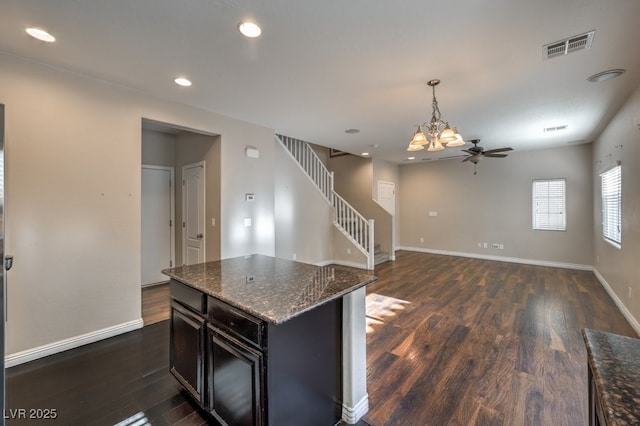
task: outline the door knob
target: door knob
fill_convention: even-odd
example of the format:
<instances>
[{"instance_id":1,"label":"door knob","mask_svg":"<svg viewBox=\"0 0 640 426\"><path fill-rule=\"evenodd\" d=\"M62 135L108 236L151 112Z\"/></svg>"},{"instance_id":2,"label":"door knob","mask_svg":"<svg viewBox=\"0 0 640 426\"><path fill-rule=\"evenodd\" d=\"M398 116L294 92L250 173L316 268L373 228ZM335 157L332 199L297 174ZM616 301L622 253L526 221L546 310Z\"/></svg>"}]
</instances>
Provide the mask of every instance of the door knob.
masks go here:
<instances>
[{"instance_id":1,"label":"door knob","mask_svg":"<svg viewBox=\"0 0 640 426\"><path fill-rule=\"evenodd\" d=\"M199 239L203 239L203 235L204 234L200 233L196 235L196 238Z\"/></svg>"},{"instance_id":2,"label":"door knob","mask_svg":"<svg viewBox=\"0 0 640 426\"><path fill-rule=\"evenodd\" d=\"M13 256L11 255L6 255L4 258L4 267L6 271L8 271L12 268L13 264Z\"/></svg>"}]
</instances>

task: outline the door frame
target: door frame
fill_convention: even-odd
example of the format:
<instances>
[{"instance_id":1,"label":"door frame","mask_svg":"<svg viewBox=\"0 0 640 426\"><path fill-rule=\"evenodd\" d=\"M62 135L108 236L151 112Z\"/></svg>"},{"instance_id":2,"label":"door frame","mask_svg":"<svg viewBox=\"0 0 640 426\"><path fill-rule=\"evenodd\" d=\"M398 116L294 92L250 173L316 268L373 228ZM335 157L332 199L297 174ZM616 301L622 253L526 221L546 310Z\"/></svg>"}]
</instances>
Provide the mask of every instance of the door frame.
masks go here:
<instances>
[{"instance_id":1,"label":"door frame","mask_svg":"<svg viewBox=\"0 0 640 426\"><path fill-rule=\"evenodd\" d=\"M176 253L175 246L175 231L176 227L175 212L175 191L176 187L175 182L175 167L169 166L161 166L145 164L142 164L142 169L146 168L149 169L162 170L169 171L170 175L170 246L170 260L172 267L176 267L175 254ZM142 285L142 287L146 287L146 285ZM141 242L141 249L142 247L142 240ZM141 272L142 270L142 264L141 266ZM142 275L141 280L142 282Z\"/></svg>"},{"instance_id":2,"label":"door frame","mask_svg":"<svg viewBox=\"0 0 640 426\"><path fill-rule=\"evenodd\" d=\"M202 167L203 190L201 195L202 195L203 216L204 220L203 226L202 251L202 255L203 261L206 261L206 242L207 238L206 227L206 194L207 190L206 179L206 162L204 160L188 164L182 166L181 171L182 182L181 191L182 217L181 239L182 241L182 264L186 265L185 259L186 259L187 246L186 241L187 237L185 231L186 206L184 194L185 180L185 169L197 167Z\"/></svg>"}]
</instances>

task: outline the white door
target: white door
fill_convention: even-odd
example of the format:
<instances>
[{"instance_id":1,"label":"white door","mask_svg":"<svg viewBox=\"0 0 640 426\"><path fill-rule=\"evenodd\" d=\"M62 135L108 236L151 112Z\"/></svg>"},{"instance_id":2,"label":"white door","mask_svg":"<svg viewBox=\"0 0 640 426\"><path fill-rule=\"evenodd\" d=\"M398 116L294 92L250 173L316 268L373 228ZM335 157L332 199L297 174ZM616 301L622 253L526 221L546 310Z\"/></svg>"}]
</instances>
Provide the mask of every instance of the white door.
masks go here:
<instances>
[{"instance_id":1,"label":"white door","mask_svg":"<svg viewBox=\"0 0 640 426\"><path fill-rule=\"evenodd\" d=\"M167 281L167 277L160 271L173 266L174 255L173 206L173 168L142 165L142 184L141 188L142 206L142 266L142 286Z\"/></svg>"},{"instance_id":2,"label":"white door","mask_svg":"<svg viewBox=\"0 0 640 426\"><path fill-rule=\"evenodd\" d=\"M378 181L378 204L379 204L392 215L395 215L395 184L392 182Z\"/></svg>"},{"instance_id":3,"label":"white door","mask_svg":"<svg viewBox=\"0 0 640 426\"><path fill-rule=\"evenodd\" d=\"M183 206L183 263L187 265L205 262L205 183L204 162L184 166L182 170L183 182L182 200Z\"/></svg>"}]
</instances>

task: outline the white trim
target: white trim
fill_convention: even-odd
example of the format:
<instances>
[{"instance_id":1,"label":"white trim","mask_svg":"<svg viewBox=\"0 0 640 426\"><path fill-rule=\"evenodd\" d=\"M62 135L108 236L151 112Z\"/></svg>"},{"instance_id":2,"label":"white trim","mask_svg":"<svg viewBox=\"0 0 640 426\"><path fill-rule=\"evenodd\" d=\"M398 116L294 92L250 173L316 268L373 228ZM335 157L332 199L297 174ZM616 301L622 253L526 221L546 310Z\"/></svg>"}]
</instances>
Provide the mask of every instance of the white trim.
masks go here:
<instances>
[{"instance_id":1,"label":"white trim","mask_svg":"<svg viewBox=\"0 0 640 426\"><path fill-rule=\"evenodd\" d=\"M343 403L342 406L342 420L348 424L356 424L369 410L369 405L368 394L365 394L359 402L353 407L348 406Z\"/></svg>"},{"instance_id":2,"label":"white trim","mask_svg":"<svg viewBox=\"0 0 640 426\"><path fill-rule=\"evenodd\" d=\"M19 352L5 356L5 366L8 368L44 357L92 343L134 330L138 329L143 327L143 321L141 317L139 319L88 333Z\"/></svg>"},{"instance_id":3,"label":"white trim","mask_svg":"<svg viewBox=\"0 0 640 426\"><path fill-rule=\"evenodd\" d=\"M525 264L540 266L546 266L550 267L571 269L578 270L593 271L594 269L592 265L588 265L540 260L499 256L460 252L440 250L421 248L415 247L401 246L398 250L403 250L426 253L446 255L480 259Z\"/></svg>"},{"instance_id":4,"label":"white trim","mask_svg":"<svg viewBox=\"0 0 640 426\"><path fill-rule=\"evenodd\" d=\"M640 335L640 324L636 318L631 313L624 304L611 287L605 279L599 272L595 267L593 271L596 277L612 299L620 311L625 317L635 331Z\"/></svg>"}]
</instances>

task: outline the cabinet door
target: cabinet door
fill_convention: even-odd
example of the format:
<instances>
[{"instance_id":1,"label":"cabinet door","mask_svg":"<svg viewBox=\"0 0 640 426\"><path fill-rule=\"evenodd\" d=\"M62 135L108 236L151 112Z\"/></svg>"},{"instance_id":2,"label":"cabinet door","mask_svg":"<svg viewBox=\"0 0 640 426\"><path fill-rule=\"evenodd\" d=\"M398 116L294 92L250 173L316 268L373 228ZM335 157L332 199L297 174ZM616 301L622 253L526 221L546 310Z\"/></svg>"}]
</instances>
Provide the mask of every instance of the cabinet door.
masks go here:
<instances>
[{"instance_id":1,"label":"cabinet door","mask_svg":"<svg viewBox=\"0 0 640 426\"><path fill-rule=\"evenodd\" d=\"M204 345L205 323L204 319L191 312L173 300L171 304L170 361L170 371L178 380L193 396L199 404L203 406L204 364L205 360L204 351Z\"/></svg>"},{"instance_id":2,"label":"cabinet door","mask_svg":"<svg viewBox=\"0 0 640 426\"><path fill-rule=\"evenodd\" d=\"M253 426L262 424L263 415L261 411L263 358L261 353L237 340L230 337L216 328L210 327L208 337L210 346L209 357L210 369L209 382L209 410L213 416L224 424L232 426Z\"/></svg>"}]
</instances>

